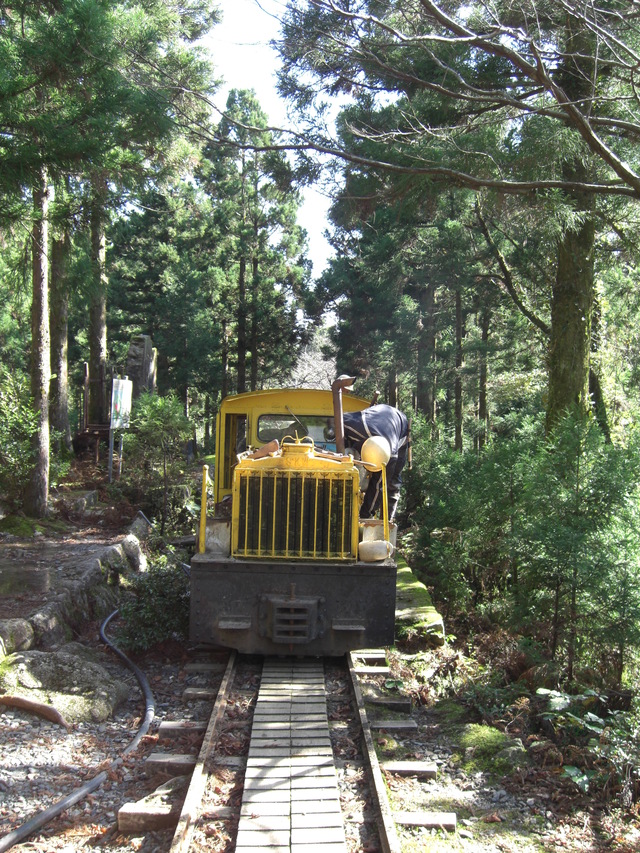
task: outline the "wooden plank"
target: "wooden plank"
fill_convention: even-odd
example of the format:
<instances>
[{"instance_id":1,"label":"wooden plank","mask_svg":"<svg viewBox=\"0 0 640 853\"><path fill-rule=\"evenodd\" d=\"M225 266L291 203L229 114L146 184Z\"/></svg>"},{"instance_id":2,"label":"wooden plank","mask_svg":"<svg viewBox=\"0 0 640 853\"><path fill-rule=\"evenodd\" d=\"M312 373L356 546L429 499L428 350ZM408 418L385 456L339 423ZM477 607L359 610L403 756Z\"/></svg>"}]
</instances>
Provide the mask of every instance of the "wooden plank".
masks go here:
<instances>
[{"instance_id":1,"label":"wooden plank","mask_svg":"<svg viewBox=\"0 0 640 853\"><path fill-rule=\"evenodd\" d=\"M310 853L311 850L314 853L344 853L345 850L345 846L343 842L328 842L320 844L294 843L292 841L290 848L287 848L286 853ZM274 850L269 850L268 853L274 853Z\"/></svg>"},{"instance_id":2,"label":"wooden plank","mask_svg":"<svg viewBox=\"0 0 640 853\"><path fill-rule=\"evenodd\" d=\"M216 662L208 661L196 662L188 662L184 668L185 672L194 674L201 673L222 673L225 671L226 665L224 661Z\"/></svg>"},{"instance_id":3,"label":"wooden plank","mask_svg":"<svg viewBox=\"0 0 640 853\"><path fill-rule=\"evenodd\" d=\"M288 775L286 777L280 776L270 776L268 777L261 776L245 778L243 791L245 796L249 794L257 793L265 791L280 792L284 791L289 792L291 788L290 779Z\"/></svg>"},{"instance_id":4,"label":"wooden plank","mask_svg":"<svg viewBox=\"0 0 640 853\"><path fill-rule=\"evenodd\" d=\"M383 662L386 664L387 659L385 650L381 649L366 649L362 650L359 650L352 652L352 657L357 661L364 661L366 664L371 665L376 663Z\"/></svg>"},{"instance_id":5,"label":"wooden plank","mask_svg":"<svg viewBox=\"0 0 640 853\"><path fill-rule=\"evenodd\" d=\"M336 827L314 827L296 828L291 830L291 844L304 844L309 845L309 849L316 850L319 845L330 843L335 844L341 844L344 851L345 838L344 829L342 825Z\"/></svg>"},{"instance_id":6,"label":"wooden plank","mask_svg":"<svg viewBox=\"0 0 640 853\"><path fill-rule=\"evenodd\" d=\"M290 820L292 830L296 829L325 828L331 827L336 828L343 828L343 819L340 810L336 811L330 811L325 810L311 813L293 813Z\"/></svg>"},{"instance_id":7,"label":"wooden plank","mask_svg":"<svg viewBox=\"0 0 640 853\"><path fill-rule=\"evenodd\" d=\"M290 821L289 814L282 814L278 815L274 814L254 814L243 818L243 826L245 830L253 831L270 832L274 830L281 831L290 831Z\"/></svg>"},{"instance_id":8,"label":"wooden plank","mask_svg":"<svg viewBox=\"0 0 640 853\"><path fill-rule=\"evenodd\" d=\"M208 688L188 687L183 691L182 698L185 703L200 701L214 701L219 691Z\"/></svg>"},{"instance_id":9,"label":"wooden plank","mask_svg":"<svg viewBox=\"0 0 640 853\"><path fill-rule=\"evenodd\" d=\"M292 776L290 780L290 787L292 792L310 788L318 792L322 789L330 789L335 792L337 786L335 773L328 775L322 775L304 776L298 777Z\"/></svg>"},{"instance_id":10,"label":"wooden plank","mask_svg":"<svg viewBox=\"0 0 640 853\"><path fill-rule=\"evenodd\" d=\"M201 816L204 820L217 821L231 819L235 816L236 812L234 808L226 806L213 806L203 811Z\"/></svg>"},{"instance_id":11,"label":"wooden plank","mask_svg":"<svg viewBox=\"0 0 640 853\"><path fill-rule=\"evenodd\" d=\"M210 756L210 763L212 767L219 767L242 768L246 766L246 758L239 756L226 756L221 754Z\"/></svg>"},{"instance_id":12,"label":"wooden plank","mask_svg":"<svg viewBox=\"0 0 640 853\"><path fill-rule=\"evenodd\" d=\"M263 848L271 850L272 848L289 850L291 837L290 830L272 830L268 831L262 830L257 831L240 828L237 834L235 850L240 850L244 849L253 850L259 850Z\"/></svg>"},{"instance_id":13,"label":"wooden plank","mask_svg":"<svg viewBox=\"0 0 640 853\"><path fill-rule=\"evenodd\" d=\"M308 764L304 766L247 766L245 773L245 779L280 779L284 778L289 779L307 776L311 777L324 776L335 778L335 773L333 765L316 766Z\"/></svg>"},{"instance_id":14,"label":"wooden plank","mask_svg":"<svg viewBox=\"0 0 640 853\"><path fill-rule=\"evenodd\" d=\"M196 763L196 756L189 754L176 754L156 752L150 754L145 760L145 767L152 772L166 772L171 776L175 776L189 774L193 771Z\"/></svg>"},{"instance_id":15,"label":"wooden plank","mask_svg":"<svg viewBox=\"0 0 640 853\"><path fill-rule=\"evenodd\" d=\"M435 762L429 761L424 761L413 760L409 761L386 761L382 763L382 768L386 771L397 775L435 778L437 775L437 766Z\"/></svg>"},{"instance_id":16,"label":"wooden plank","mask_svg":"<svg viewBox=\"0 0 640 853\"><path fill-rule=\"evenodd\" d=\"M371 676L376 675L385 676L389 676L391 673L390 667L385 665L372 666L357 666L353 668L358 676Z\"/></svg>"},{"instance_id":17,"label":"wooden plank","mask_svg":"<svg viewBox=\"0 0 640 853\"><path fill-rule=\"evenodd\" d=\"M288 800L285 802L252 804L254 803L245 803L241 805L240 818L251 818L259 815L264 816L268 815L279 816L285 816L289 820L291 809L290 803Z\"/></svg>"},{"instance_id":18,"label":"wooden plank","mask_svg":"<svg viewBox=\"0 0 640 853\"><path fill-rule=\"evenodd\" d=\"M328 816L328 826L334 826L332 816L337 815L342 821L342 814L339 800L337 796L333 798L327 798L320 800L307 800L297 799L291 802L291 819L293 824L295 816L306 816L314 814L320 814Z\"/></svg>"},{"instance_id":19,"label":"wooden plank","mask_svg":"<svg viewBox=\"0 0 640 853\"><path fill-rule=\"evenodd\" d=\"M179 820L181 808L181 802L172 803L164 803L158 802L146 803L142 801L125 803L118 811L117 823L119 832L132 833L152 831L175 827Z\"/></svg>"},{"instance_id":20,"label":"wooden plank","mask_svg":"<svg viewBox=\"0 0 640 853\"><path fill-rule=\"evenodd\" d=\"M435 829L439 828L454 832L457 826L457 818L456 813L419 811L417 812L398 812L394 813L394 818L398 824L409 826L417 826Z\"/></svg>"},{"instance_id":21,"label":"wooden plank","mask_svg":"<svg viewBox=\"0 0 640 853\"><path fill-rule=\"evenodd\" d=\"M206 732L206 722L194 721L165 721L160 723L157 733L160 739L173 739L194 733L199 734Z\"/></svg>"},{"instance_id":22,"label":"wooden plank","mask_svg":"<svg viewBox=\"0 0 640 853\"><path fill-rule=\"evenodd\" d=\"M143 801L126 803L118 810L118 830L123 833L131 834L173 828L177 825L182 807L181 799L174 803L149 802ZM206 820L213 821L226 820L232 818L235 812L232 808L225 806L220 806L207 809L202 816Z\"/></svg>"},{"instance_id":23,"label":"wooden plank","mask_svg":"<svg viewBox=\"0 0 640 853\"><path fill-rule=\"evenodd\" d=\"M410 697L404 696L383 696L381 697L369 698L365 701L373 708L382 707L395 712L406 713L411 713L412 705Z\"/></svg>"},{"instance_id":24,"label":"wooden plank","mask_svg":"<svg viewBox=\"0 0 640 853\"><path fill-rule=\"evenodd\" d=\"M402 719L389 719L371 720L370 723L371 728L377 730L386 730L390 731L397 730L415 731L418 727L416 721L410 718L404 718Z\"/></svg>"}]
</instances>

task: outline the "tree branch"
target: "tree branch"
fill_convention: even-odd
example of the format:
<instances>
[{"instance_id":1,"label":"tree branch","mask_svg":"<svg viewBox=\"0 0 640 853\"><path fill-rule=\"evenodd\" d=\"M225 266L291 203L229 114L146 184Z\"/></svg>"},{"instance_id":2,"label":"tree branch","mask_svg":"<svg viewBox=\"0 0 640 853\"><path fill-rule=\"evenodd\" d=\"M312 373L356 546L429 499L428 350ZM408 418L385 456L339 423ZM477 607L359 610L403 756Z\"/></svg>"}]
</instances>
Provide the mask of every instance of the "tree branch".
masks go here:
<instances>
[{"instance_id":1,"label":"tree branch","mask_svg":"<svg viewBox=\"0 0 640 853\"><path fill-rule=\"evenodd\" d=\"M475 213L480 229L489 248L493 254L499 266L502 273L502 280L508 293L511 297L514 303L523 315L548 337L550 336L551 329L545 322L526 307L518 294L514 284L510 269L502 253L491 237L486 221L483 216L481 210L478 200L476 198L475 207Z\"/></svg>"}]
</instances>

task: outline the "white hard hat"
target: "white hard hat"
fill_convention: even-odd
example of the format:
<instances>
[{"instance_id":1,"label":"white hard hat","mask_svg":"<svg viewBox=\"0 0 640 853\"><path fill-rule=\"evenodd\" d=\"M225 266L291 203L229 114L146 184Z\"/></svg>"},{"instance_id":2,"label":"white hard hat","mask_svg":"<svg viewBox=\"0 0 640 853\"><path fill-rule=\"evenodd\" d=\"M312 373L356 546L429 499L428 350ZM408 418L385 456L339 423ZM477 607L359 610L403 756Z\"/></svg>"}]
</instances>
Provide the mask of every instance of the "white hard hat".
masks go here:
<instances>
[{"instance_id":1,"label":"white hard hat","mask_svg":"<svg viewBox=\"0 0 640 853\"><path fill-rule=\"evenodd\" d=\"M391 454L391 449L388 440L380 436L373 436L366 439L361 448L361 459L367 463L378 466L386 465L389 461Z\"/></svg>"}]
</instances>

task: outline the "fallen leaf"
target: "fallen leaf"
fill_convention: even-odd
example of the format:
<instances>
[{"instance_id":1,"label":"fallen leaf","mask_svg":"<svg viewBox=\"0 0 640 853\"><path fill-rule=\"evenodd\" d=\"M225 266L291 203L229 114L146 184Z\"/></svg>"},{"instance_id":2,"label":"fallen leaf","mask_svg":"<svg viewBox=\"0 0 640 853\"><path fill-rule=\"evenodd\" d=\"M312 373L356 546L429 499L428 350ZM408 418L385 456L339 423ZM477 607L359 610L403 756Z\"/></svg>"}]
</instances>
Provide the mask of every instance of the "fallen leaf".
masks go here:
<instances>
[{"instance_id":1,"label":"fallen leaf","mask_svg":"<svg viewBox=\"0 0 640 853\"><path fill-rule=\"evenodd\" d=\"M496 812L494 812L484 816L482 819L483 822L490 823L498 823L503 822L504 819Z\"/></svg>"}]
</instances>

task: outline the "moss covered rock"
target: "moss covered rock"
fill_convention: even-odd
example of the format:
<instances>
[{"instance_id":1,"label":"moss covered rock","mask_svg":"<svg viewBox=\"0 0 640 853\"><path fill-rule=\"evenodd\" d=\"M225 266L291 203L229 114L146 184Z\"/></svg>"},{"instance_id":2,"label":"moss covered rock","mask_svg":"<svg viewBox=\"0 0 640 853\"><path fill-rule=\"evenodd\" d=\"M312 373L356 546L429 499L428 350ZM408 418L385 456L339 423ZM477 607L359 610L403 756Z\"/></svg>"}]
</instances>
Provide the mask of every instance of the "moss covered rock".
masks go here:
<instances>
[{"instance_id":1,"label":"moss covered rock","mask_svg":"<svg viewBox=\"0 0 640 853\"><path fill-rule=\"evenodd\" d=\"M398 568L396 602L396 628L399 637L410 635L412 639L423 640L430 646L441 646L445 643L444 625L442 617L434 606L430 595L425 585L418 580L402 557L398 556L397 562Z\"/></svg>"},{"instance_id":2,"label":"moss covered rock","mask_svg":"<svg viewBox=\"0 0 640 853\"><path fill-rule=\"evenodd\" d=\"M494 727L481 724L467 724L462 730L459 740L459 746L462 751L462 765L467 772L483 771L500 775L508 772L516 766L526 763L526 751L520 741L516 741Z\"/></svg>"},{"instance_id":3,"label":"moss covered rock","mask_svg":"<svg viewBox=\"0 0 640 853\"><path fill-rule=\"evenodd\" d=\"M0 693L19 696L54 707L70 723L86 721L100 722L109 718L113 712L128 696L130 690L126 684L112 677L103 666L78 655L72 649L56 652L30 651L12 654L0 663Z\"/></svg>"}]
</instances>

